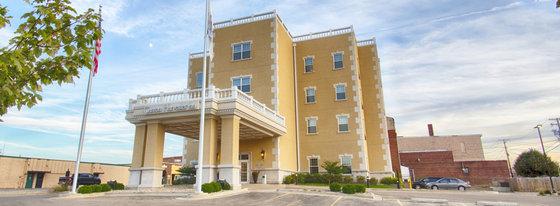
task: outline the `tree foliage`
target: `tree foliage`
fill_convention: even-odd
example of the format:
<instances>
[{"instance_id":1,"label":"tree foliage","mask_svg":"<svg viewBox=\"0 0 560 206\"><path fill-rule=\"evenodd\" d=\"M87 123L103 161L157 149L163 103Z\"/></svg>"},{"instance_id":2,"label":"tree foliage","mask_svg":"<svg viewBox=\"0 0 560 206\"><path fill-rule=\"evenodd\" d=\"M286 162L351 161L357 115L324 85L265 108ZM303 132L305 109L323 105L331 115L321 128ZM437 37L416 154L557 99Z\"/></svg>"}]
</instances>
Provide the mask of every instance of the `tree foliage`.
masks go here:
<instances>
[{"instance_id":1,"label":"tree foliage","mask_svg":"<svg viewBox=\"0 0 560 206\"><path fill-rule=\"evenodd\" d=\"M183 175L189 176L193 176L196 175L196 168L191 166L184 166L182 167L176 171L180 173Z\"/></svg>"},{"instance_id":2,"label":"tree foliage","mask_svg":"<svg viewBox=\"0 0 560 206\"><path fill-rule=\"evenodd\" d=\"M8 45L0 49L0 116L6 114L9 107L16 107L20 109L24 106L31 107L42 100L41 93L43 87L55 83L59 85L63 83L72 83L75 77L79 77L79 69L84 68L91 68L94 45L94 40L102 37L102 31L97 25L101 19L100 14L91 9L79 14L70 4L70 0L25 0L33 9L21 16L22 22L14 32L14 36L10 39ZM0 29L10 24L11 16L8 16L8 8L0 4Z\"/></svg>"},{"instance_id":3,"label":"tree foliage","mask_svg":"<svg viewBox=\"0 0 560 206\"><path fill-rule=\"evenodd\" d=\"M321 167L327 171L327 173L332 174L339 174L343 173L344 169L339 163L338 161L326 161L321 164Z\"/></svg>"},{"instance_id":4,"label":"tree foliage","mask_svg":"<svg viewBox=\"0 0 560 206\"><path fill-rule=\"evenodd\" d=\"M559 167L558 163L554 162L550 157L546 156L539 152L533 149L522 153L516 160L514 166L515 172L516 170L517 175L525 177L553 176L559 176Z\"/></svg>"}]
</instances>

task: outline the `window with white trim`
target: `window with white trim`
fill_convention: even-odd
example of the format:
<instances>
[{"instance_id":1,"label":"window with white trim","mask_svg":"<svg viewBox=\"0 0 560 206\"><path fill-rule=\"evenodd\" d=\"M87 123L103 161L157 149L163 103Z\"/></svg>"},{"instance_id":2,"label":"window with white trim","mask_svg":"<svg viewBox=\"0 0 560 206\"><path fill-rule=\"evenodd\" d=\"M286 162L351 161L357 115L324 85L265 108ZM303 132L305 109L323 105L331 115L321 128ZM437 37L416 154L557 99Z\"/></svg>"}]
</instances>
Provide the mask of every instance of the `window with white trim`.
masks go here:
<instances>
[{"instance_id":1,"label":"window with white trim","mask_svg":"<svg viewBox=\"0 0 560 206\"><path fill-rule=\"evenodd\" d=\"M335 85L336 100L346 100L346 85L344 84L339 84Z\"/></svg>"},{"instance_id":2,"label":"window with white trim","mask_svg":"<svg viewBox=\"0 0 560 206\"><path fill-rule=\"evenodd\" d=\"M236 77L232 78L232 86L234 86L245 93L250 93L251 91L251 77L249 76L245 76L241 77Z\"/></svg>"},{"instance_id":3,"label":"window with white trim","mask_svg":"<svg viewBox=\"0 0 560 206\"><path fill-rule=\"evenodd\" d=\"M313 72L313 64L314 60L313 57L305 57L304 60L304 72L307 73Z\"/></svg>"},{"instance_id":4,"label":"window with white trim","mask_svg":"<svg viewBox=\"0 0 560 206\"><path fill-rule=\"evenodd\" d=\"M338 132L348 132L349 130L349 125L348 123L349 115L337 115L338 128Z\"/></svg>"},{"instance_id":5,"label":"window with white trim","mask_svg":"<svg viewBox=\"0 0 560 206\"><path fill-rule=\"evenodd\" d=\"M334 69L342 69L343 67L343 53L341 52L336 52L338 53L333 53L333 63Z\"/></svg>"},{"instance_id":6,"label":"window with white trim","mask_svg":"<svg viewBox=\"0 0 560 206\"><path fill-rule=\"evenodd\" d=\"M196 87L197 89L202 88L203 81L203 77L202 72L197 72L196 75Z\"/></svg>"},{"instance_id":7,"label":"window with white trim","mask_svg":"<svg viewBox=\"0 0 560 206\"><path fill-rule=\"evenodd\" d=\"M315 117L310 117L306 119L307 123L307 133L310 134L316 134L317 132L317 118Z\"/></svg>"},{"instance_id":8,"label":"window with white trim","mask_svg":"<svg viewBox=\"0 0 560 206\"><path fill-rule=\"evenodd\" d=\"M316 91L315 87L310 87L305 89L306 99L306 103L315 103L316 101Z\"/></svg>"},{"instance_id":9,"label":"window with white trim","mask_svg":"<svg viewBox=\"0 0 560 206\"><path fill-rule=\"evenodd\" d=\"M309 160L309 173L313 174L314 173L318 173L319 171L319 167L318 158L316 157L310 157Z\"/></svg>"},{"instance_id":10,"label":"window with white trim","mask_svg":"<svg viewBox=\"0 0 560 206\"><path fill-rule=\"evenodd\" d=\"M351 174L352 172L352 156L348 155L342 155L341 157L340 155L341 165L343 169L343 174Z\"/></svg>"},{"instance_id":11,"label":"window with white trim","mask_svg":"<svg viewBox=\"0 0 560 206\"><path fill-rule=\"evenodd\" d=\"M232 58L235 62L235 60L239 60L250 59L251 57L251 46L252 48L251 42L241 42L243 43L239 43L233 44L233 47Z\"/></svg>"}]
</instances>

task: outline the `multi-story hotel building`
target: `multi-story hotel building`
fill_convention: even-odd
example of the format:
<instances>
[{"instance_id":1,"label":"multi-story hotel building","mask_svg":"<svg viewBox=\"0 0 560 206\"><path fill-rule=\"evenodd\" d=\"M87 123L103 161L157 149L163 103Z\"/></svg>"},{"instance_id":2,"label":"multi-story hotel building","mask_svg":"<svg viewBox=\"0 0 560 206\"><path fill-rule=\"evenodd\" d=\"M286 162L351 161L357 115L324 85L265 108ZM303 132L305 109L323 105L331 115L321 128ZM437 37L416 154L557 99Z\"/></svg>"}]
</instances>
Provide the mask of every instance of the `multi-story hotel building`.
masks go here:
<instances>
[{"instance_id":1,"label":"multi-story hotel building","mask_svg":"<svg viewBox=\"0 0 560 206\"><path fill-rule=\"evenodd\" d=\"M212 41L213 58L209 58L207 80L204 148L203 173L203 183L218 179L225 179L237 189L242 183L251 181L252 171L259 171L259 182L265 174L267 183L281 183L284 176L297 172L322 172L321 163L325 161L338 161L346 168L347 173L356 176L384 177L393 175L389 150L378 54L375 39L357 40L353 28L349 27L297 36L293 36L275 12L261 14L215 23ZM131 101L126 119L137 126L129 186L154 187L161 185L161 164L165 131L186 137L184 162L196 162L197 156L199 121L203 58L203 53L191 53L189 57L188 84L186 89L180 91L150 95L140 95Z\"/></svg>"}]
</instances>

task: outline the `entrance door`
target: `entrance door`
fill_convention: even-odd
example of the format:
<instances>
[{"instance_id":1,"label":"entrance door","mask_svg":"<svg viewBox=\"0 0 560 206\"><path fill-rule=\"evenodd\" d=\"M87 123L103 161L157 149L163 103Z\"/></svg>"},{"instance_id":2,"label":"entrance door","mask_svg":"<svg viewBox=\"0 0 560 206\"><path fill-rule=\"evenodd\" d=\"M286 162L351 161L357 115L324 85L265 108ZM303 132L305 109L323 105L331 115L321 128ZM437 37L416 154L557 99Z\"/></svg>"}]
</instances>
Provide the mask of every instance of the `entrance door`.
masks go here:
<instances>
[{"instance_id":1,"label":"entrance door","mask_svg":"<svg viewBox=\"0 0 560 206\"><path fill-rule=\"evenodd\" d=\"M249 159L250 155L248 154L240 154L240 167L241 165L240 174L240 179L241 183L248 183L250 178L249 179L250 171L250 163L249 165L250 157Z\"/></svg>"},{"instance_id":2,"label":"entrance door","mask_svg":"<svg viewBox=\"0 0 560 206\"><path fill-rule=\"evenodd\" d=\"M39 173L37 173L36 183L35 184L35 188L42 188L42 185L45 173L41 172Z\"/></svg>"},{"instance_id":3,"label":"entrance door","mask_svg":"<svg viewBox=\"0 0 560 206\"><path fill-rule=\"evenodd\" d=\"M35 173L31 172L28 172L27 174L25 188L32 188L33 186L33 182Z\"/></svg>"}]
</instances>

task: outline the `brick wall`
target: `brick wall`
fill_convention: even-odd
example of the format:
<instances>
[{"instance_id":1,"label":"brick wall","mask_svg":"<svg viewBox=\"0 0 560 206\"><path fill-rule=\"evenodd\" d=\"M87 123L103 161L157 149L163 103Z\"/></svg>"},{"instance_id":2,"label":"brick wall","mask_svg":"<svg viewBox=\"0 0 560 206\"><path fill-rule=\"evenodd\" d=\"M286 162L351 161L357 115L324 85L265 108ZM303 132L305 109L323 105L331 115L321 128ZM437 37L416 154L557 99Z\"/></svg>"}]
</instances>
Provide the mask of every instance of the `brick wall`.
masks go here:
<instances>
[{"instance_id":1,"label":"brick wall","mask_svg":"<svg viewBox=\"0 0 560 206\"><path fill-rule=\"evenodd\" d=\"M492 180L505 180L509 179L509 172L506 160L482 161L454 161L452 151L428 151L426 152L410 152L400 153L401 164L410 168L413 172L414 178L418 179L429 176L440 177L453 177L462 179L471 183L471 185L487 185L491 184ZM462 168L469 168L469 174L464 174Z\"/></svg>"},{"instance_id":2,"label":"brick wall","mask_svg":"<svg viewBox=\"0 0 560 206\"><path fill-rule=\"evenodd\" d=\"M401 163L400 163L398 146L397 137L394 120L392 117L387 117L387 122L388 134L390 153L392 165L392 169L395 174L401 174L400 167Z\"/></svg>"}]
</instances>

